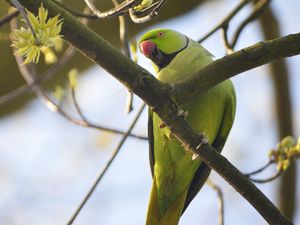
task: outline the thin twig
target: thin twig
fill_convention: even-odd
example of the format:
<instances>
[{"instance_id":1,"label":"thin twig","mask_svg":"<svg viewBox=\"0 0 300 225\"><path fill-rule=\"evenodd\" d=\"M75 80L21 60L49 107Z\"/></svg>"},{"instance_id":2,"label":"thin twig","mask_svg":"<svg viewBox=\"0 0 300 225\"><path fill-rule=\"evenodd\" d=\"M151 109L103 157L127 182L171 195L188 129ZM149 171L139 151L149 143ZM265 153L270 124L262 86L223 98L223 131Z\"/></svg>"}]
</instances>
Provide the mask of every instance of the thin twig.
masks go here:
<instances>
[{"instance_id":1,"label":"thin twig","mask_svg":"<svg viewBox=\"0 0 300 225\"><path fill-rule=\"evenodd\" d=\"M220 187L218 186L209 179L206 182L207 185L208 183L208 186L215 190L217 194L218 198L218 224L220 225L224 225L224 200L223 193Z\"/></svg>"},{"instance_id":2,"label":"thin twig","mask_svg":"<svg viewBox=\"0 0 300 225\"><path fill-rule=\"evenodd\" d=\"M234 34L231 42L229 41L228 32L230 22L246 5L255 0L244 0L238 4L228 16L223 19L221 23L220 23L216 26L197 42L201 43L213 34L220 29L221 29L222 33L222 38L228 54L232 53L240 35L244 29L249 23L258 18L271 1L272 0L261 0L256 3L255 4L254 10L252 12L248 17L243 20L236 30Z\"/></svg>"},{"instance_id":3,"label":"thin twig","mask_svg":"<svg viewBox=\"0 0 300 225\"><path fill-rule=\"evenodd\" d=\"M199 40L198 42L201 43L213 34L218 30L222 28L228 26L229 23L232 18L239 13L241 9L251 1L254 1L252 0L244 0L238 4L223 20L210 31Z\"/></svg>"},{"instance_id":4,"label":"thin twig","mask_svg":"<svg viewBox=\"0 0 300 225\"><path fill-rule=\"evenodd\" d=\"M1 26L6 23L8 23L12 18L13 20L13 18L18 16L20 12L17 10L15 11L10 13L6 15L1 18L0 19L0 26Z\"/></svg>"},{"instance_id":5,"label":"thin twig","mask_svg":"<svg viewBox=\"0 0 300 225\"><path fill-rule=\"evenodd\" d=\"M264 11L269 4L270 4L271 0L259 0L254 6L252 13L245 19L242 22L236 30L235 34L233 36L232 43L231 41L230 47L233 49L235 46L237 42L240 35L246 26L251 22L259 17Z\"/></svg>"},{"instance_id":6,"label":"thin twig","mask_svg":"<svg viewBox=\"0 0 300 225\"><path fill-rule=\"evenodd\" d=\"M277 171L275 174L268 178L264 179L260 179L252 178L252 176L257 174L263 171L267 168L272 164L276 162L272 160L269 160L269 162L267 164L260 168L254 171L249 173L248 173L243 174L248 177L252 182L259 183L266 183L272 181L280 176L283 172L282 170Z\"/></svg>"},{"instance_id":7,"label":"thin twig","mask_svg":"<svg viewBox=\"0 0 300 225\"><path fill-rule=\"evenodd\" d=\"M229 25L225 26L224 25L221 29L222 33L222 39L224 44L226 48L227 54L230 54L234 52L233 48L232 48L230 43L228 39L228 31Z\"/></svg>"},{"instance_id":8,"label":"thin twig","mask_svg":"<svg viewBox=\"0 0 300 225\"><path fill-rule=\"evenodd\" d=\"M128 34L128 26L127 19L123 16L119 16L119 29L120 39L122 47L122 50L126 56L127 55L130 59L131 58L129 45ZM133 96L132 92L128 90L127 95L127 99L125 107L125 112L126 114L130 113L133 109ZM116 8L119 4L119 1L117 0L112 0L112 1Z\"/></svg>"},{"instance_id":9,"label":"thin twig","mask_svg":"<svg viewBox=\"0 0 300 225\"><path fill-rule=\"evenodd\" d=\"M71 97L74 104L76 110L81 119L87 123L89 123L87 118L86 117L83 113L78 103L76 96L75 88L73 87L71 87Z\"/></svg>"},{"instance_id":10,"label":"thin twig","mask_svg":"<svg viewBox=\"0 0 300 225\"><path fill-rule=\"evenodd\" d=\"M83 126L83 123L85 127L94 128L98 130L105 131L118 134L125 135L126 133L126 132L115 129L109 128L103 126L97 125L91 122L90 121L84 114L81 109L77 100L76 95L75 89L71 87L71 97L74 104L76 110L81 119L82 123L77 125ZM133 134L129 134L130 137L132 137L143 140L148 140L148 138L143 136ZM65 119L67 119L74 123L74 119L70 120L69 117ZM79 121L81 120L76 120Z\"/></svg>"},{"instance_id":11,"label":"thin twig","mask_svg":"<svg viewBox=\"0 0 300 225\"><path fill-rule=\"evenodd\" d=\"M34 70L30 70L29 66L32 66L32 64L24 64L23 58L17 54L14 54L17 64L18 67L21 74L27 83L30 87L37 95L52 111L59 112L62 114L66 114L60 107L49 98L35 81L37 76L35 68ZM17 25L16 20L11 20L11 27L12 29L16 29Z\"/></svg>"},{"instance_id":12,"label":"thin twig","mask_svg":"<svg viewBox=\"0 0 300 225\"><path fill-rule=\"evenodd\" d=\"M244 175L249 177L250 176L254 175L261 172L271 165L271 164L275 162L271 160L269 160L267 164L260 168L252 172L248 173L244 173Z\"/></svg>"},{"instance_id":13,"label":"thin twig","mask_svg":"<svg viewBox=\"0 0 300 225\"><path fill-rule=\"evenodd\" d=\"M225 46L228 54L232 54L230 53L234 52L234 48L242 32L248 24L259 17L269 4L272 1L270 0L261 0L257 2L256 2L253 8L253 10L251 14L241 22L241 23L236 30L233 36L233 40L230 42L229 43L228 36L228 26L226 27L222 27L222 32Z\"/></svg>"},{"instance_id":14,"label":"thin twig","mask_svg":"<svg viewBox=\"0 0 300 225\"><path fill-rule=\"evenodd\" d=\"M113 152L113 153L110 159L104 168L98 176L94 183L80 204L73 214L70 219L67 223L67 225L72 225L75 220L80 212L87 202L95 190L97 186L102 179L105 174L113 161L116 157L122 147L132 130L136 124L142 113L144 109L146 104L144 103L143 103L138 111L137 115L136 116L132 122L128 129L122 138Z\"/></svg>"},{"instance_id":15,"label":"thin twig","mask_svg":"<svg viewBox=\"0 0 300 225\"><path fill-rule=\"evenodd\" d=\"M27 24L33 35L36 42L37 43L39 42L35 32L32 26L31 22L30 22L24 7L20 4L18 0L10 0L12 4L16 7L21 14L25 20Z\"/></svg>"},{"instance_id":16,"label":"thin twig","mask_svg":"<svg viewBox=\"0 0 300 225\"><path fill-rule=\"evenodd\" d=\"M86 116L84 114L81 109L77 100L76 95L75 87L71 85L70 87L71 89L71 97L74 105L77 112L80 117L84 122L89 123ZM83 16L82 21L83 23L87 24L88 22L88 18L84 17ZM90 11L88 7L85 7L84 9L84 13L89 13Z\"/></svg>"},{"instance_id":17,"label":"thin twig","mask_svg":"<svg viewBox=\"0 0 300 225\"><path fill-rule=\"evenodd\" d=\"M269 178L263 179L257 179L249 177L249 178L252 182L259 183L266 183L274 180L279 177L279 176L283 174L283 170L280 170L278 171L273 175Z\"/></svg>"},{"instance_id":18,"label":"thin twig","mask_svg":"<svg viewBox=\"0 0 300 225\"><path fill-rule=\"evenodd\" d=\"M123 16L119 16L119 30L120 40L122 45L122 49L125 55L129 57L130 59L130 50L129 46L128 31L128 23L125 17ZM118 1L116 0L112 0L112 1L116 7L119 5Z\"/></svg>"}]
</instances>

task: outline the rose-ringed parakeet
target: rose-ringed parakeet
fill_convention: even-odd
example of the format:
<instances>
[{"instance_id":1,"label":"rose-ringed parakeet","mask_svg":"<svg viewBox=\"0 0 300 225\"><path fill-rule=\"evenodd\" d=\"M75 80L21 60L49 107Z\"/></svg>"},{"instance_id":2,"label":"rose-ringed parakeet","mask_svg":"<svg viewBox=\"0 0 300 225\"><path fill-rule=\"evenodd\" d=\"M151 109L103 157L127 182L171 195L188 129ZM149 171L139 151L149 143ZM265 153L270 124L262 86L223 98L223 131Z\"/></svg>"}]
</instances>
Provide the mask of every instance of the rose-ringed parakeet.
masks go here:
<instances>
[{"instance_id":1,"label":"rose-ringed parakeet","mask_svg":"<svg viewBox=\"0 0 300 225\"><path fill-rule=\"evenodd\" d=\"M149 110L149 129L150 161L153 178L152 188L146 221L146 225L177 225L182 214L205 182L211 170L199 159L193 158L193 154L184 150L179 141L175 138L167 127L162 126L163 122L156 114ZM213 61L211 54L199 44L180 33L173 30L163 29L157 29L148 32L143 35L140 40L139 45L141 52L155 64L157 71L157 78L162 82L170 83L174 84L191 76L204 67ZM236 104L235 90L231 81L226 80L193 100L179 107L187 113L186 119L190 125L196 132L203 133L209 144L213 146L217 151L221 151L225 143L234 120Z\"/></svg>"}]
</instances>

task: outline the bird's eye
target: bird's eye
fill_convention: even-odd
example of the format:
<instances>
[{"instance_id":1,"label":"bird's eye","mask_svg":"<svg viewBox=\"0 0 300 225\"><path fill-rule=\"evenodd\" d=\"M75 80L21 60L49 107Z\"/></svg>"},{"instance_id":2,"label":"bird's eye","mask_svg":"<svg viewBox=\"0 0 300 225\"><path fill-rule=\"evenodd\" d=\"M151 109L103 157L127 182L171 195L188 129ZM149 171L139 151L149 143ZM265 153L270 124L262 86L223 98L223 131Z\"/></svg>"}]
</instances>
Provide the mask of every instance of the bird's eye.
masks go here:
<instances>
[{"instance_id":1,"label":"bird's eye","mask_svg":"<svg viewBox=\"0 0 300 225\"><path fill-rule=\"evenodd\" d=\"M166 34L163 32L158 32L157 34L157 38L158 36L159 38L164 36Z\"/></svg>"}]
</instances>

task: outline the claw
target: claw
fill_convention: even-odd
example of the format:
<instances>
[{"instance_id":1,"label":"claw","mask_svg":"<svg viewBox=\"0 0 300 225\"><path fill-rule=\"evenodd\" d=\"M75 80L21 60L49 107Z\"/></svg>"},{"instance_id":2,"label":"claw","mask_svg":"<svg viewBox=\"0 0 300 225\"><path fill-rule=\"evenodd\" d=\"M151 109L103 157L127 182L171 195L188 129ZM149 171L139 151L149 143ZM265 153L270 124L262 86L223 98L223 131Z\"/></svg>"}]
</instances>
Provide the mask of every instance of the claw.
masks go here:
<instances>
[{"instance_id":1,"label":"claw","mask_svg":"<svg viewBox=\"0 0 300 225\"><path fill-rule=\"evenodd\" d=\"M202 134L203 137L201 141L197 147L196 146L197 151L202 145L204 145L208 144L208 141L206 137L205 133Z\"/></svg>"},{"instance_id":2,"label":"claw","mask_svg":"<svg viewBox=\"0 0 300 225\"><path fill-rule=\"evenodd\" d=\"M197 154L193 154L192 159L193 160L195 160L199 158L199 155Z\"/></svg>"},{"instance_id":3,"label":"claw","mask_svg":"<svg viewBox=\"0 0 300 225\"><path fill-rule=\"evenodd\" d=\"M185 120L187 118L188 112L189 111L185 111L181 109L180 108L177 112L177 116L179 117L183 117Z\"/></svg>"},{"instance_id":4,"label":"claw","mask_svg":"<svg viewBox=\"0 0 300 225\"><path fill-rule=\"evenodd\" d=\"M177 111L177 116L179 117L183 115L184 114L184 110L180 109Z\"/></svg>"},{"instance_id":5,"label":"claw","mask_svg":"<svg viewBox=\"0 0 300 225\"><path fill-rule=\"evenodd\" d=\"M183 116L185 120L187 118L188 112L189 111L185 111Z\"/></svg>"}]
</instances>

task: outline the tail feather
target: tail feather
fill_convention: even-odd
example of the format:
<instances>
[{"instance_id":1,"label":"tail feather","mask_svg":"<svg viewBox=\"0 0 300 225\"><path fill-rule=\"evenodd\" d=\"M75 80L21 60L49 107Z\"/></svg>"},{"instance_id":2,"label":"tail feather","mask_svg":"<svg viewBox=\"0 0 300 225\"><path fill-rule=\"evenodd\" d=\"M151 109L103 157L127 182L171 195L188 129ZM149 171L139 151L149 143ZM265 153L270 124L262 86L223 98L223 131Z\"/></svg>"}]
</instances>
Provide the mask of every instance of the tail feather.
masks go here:
<instances>
[{"instance_id":1,"label":"tail feather","mask_svg":"<svg viewBox=\"0 0 300 225\"><path fill-rule=\"evenodd\" d=\"M188 190L184 191L167 209L165 212L161 213L159 210L156 185L154 178L153 180L152 189L147 214L146 225L178 225L180 217L181 216L187 193Z\"/></svg>"}]
</instances>

